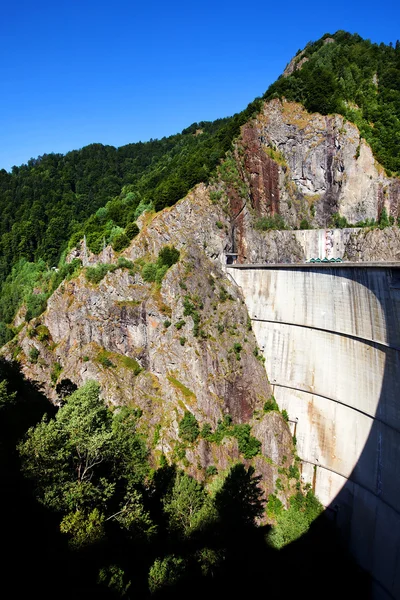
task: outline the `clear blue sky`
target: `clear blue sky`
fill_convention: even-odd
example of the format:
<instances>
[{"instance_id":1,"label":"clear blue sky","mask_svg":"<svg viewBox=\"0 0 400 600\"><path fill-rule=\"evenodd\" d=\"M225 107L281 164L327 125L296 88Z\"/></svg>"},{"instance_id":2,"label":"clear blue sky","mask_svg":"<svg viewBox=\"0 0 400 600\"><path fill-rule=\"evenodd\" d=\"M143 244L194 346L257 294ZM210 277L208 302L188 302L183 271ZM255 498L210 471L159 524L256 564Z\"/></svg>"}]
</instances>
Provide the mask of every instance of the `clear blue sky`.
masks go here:
<instances>
[{"instance_id":1,"label":"clear blue sky","mask_svg":"<svg viewBox=\"0 0 400 600\"><path fill-rule=\"evenodd\" d=\"M337 0L333 3L288 0L284 2L207 0L201 1L117 0L105 2L101 0L3 0L0 19L0 168L9 169L43 153L68 151L95 142L119 146L127 143L176 133L193 122L227 116L241 110L257 95L261 95L278 76L292 56L309 41L341 28L377 42L395 42L400 36L400 3L396 0Z\"/></svg>"}]
</instances>

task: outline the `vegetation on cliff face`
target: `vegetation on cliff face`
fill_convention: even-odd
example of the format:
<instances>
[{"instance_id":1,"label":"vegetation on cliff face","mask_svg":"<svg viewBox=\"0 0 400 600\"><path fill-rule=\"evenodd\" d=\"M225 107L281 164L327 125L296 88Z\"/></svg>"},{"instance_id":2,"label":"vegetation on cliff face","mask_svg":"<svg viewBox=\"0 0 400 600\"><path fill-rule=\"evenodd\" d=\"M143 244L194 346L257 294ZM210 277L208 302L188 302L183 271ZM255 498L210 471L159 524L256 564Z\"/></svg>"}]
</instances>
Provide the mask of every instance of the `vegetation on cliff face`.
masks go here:
<instances>
[{"instance_id":1,"label":"vegetation on cliff face","mask_svg":"<svg viewBox=\"0 0 400 600\"><path fill-rule=\"evenodd\" d=\"M3 480L6 484L0 501L8 524L3 529L3 542L6 548L4 586L12 579L15 597L23 597L28 590L45 598L88 598L185 597L195 589L216 598L224 592L251 588L255 593L265 586L265 570L270 568L273 580L279 582L278 572L300 575L305 547L315 567L334 556L337 547L330 531L323 529L327 543L315 545L312 540L293 554L278 553L272 548L283 547L306 531L312 519L319 515L320 507L310 491L305 497L298 493L291 499L290 510L286 513L277 499L269 498L268 507L279 525L271 531L256 526L256 521L264 515L265 503L254 469L238 462L222 475L211 472L206 486L166 462L164 456L157 468L149 466L147 440L137 432L142 413L134 408L108 409L100 397L98 384L90 382L65 398L63 406L56 412L32 385L23 381L13 368L0 362L1 462ZM46 576L37 578L40 561L46 561ZM13 568L16 564L24 577L16 577ZM189 423L184 431L193 431L193 423ZM236 575L238 567L242 574L239 582ZM346 563L341 561L340 568L346 568Z\"/></svg>"},{"instance_id":2,"label":"vegetation on cliff face","mask_svg":"<svg viewBox=\"0 0 400 600\"><path fill-rule=\"evenodd\" d=\"M144 210L158 210L174 204L199 182L207 182L239 133L240 127L261 109L262 99L258 98L243 111L232 117L211 122L194 123L180 134L144 143L131 144L118 148L96 144L65 154L51 154L32 159L25 165L13 168L11 173L0 171L0 277L1 295L6 297L7 307L0 306L0 345L11 335L6 329L24 295L16 282L28 263L44 264L49 268L57 266L61 253L67 246L72 247L86 234L89 249L98 254L104 243L111 244L116 251L121 251L138 232L135 221ZM268 89L263 99L267 100L278 96L302 102L308 110L326 113L337 111L357 124L363 137L370 143L377 158L389 172L400 171L400 153L398 141L400 131L400 42L394 47L374 44L355 35L338 32L332 36L326 35L317 42L308 44L297 58L303 61L301 67L286 78L282 77ZM14 288L10 296L9 287Z\"/></svg>"},{"instance_id":3,"label":"vegetation on cliff face","mask_svg":"<svg viewBox=\"0 0 400 600\"><path fill-rule=\"evenodd\" d=\"M217 595L238 591L236 575L240 567L244 591L259 594L256 578L262 579L266 565L286 572L271 547L281 549L304 534L322 509L310 490L303 489L290 433L279 415L267 415L277 409L273 399L265 403L263 415L248 414L256 384L241 385L243 372L259 375L259 354L250 330L240 338L244 325L238 296L208 273L208 285L200 277L193 283L181 256L188 253L187 239L179 251L173 246L163 246L149 263L149 246L159 240L141 234L142 256L87 268L79 281L92 292L112 291L112 280L120 276L121 294L110 319L97 322L92 308L90 337L81 358L76 351L75 375L87 367L118 383L121 372L137 394L138 403L110 410L101 398L98 383L90 382L76 391L76 385L64 377L68 366L56 353L73 355L84 339L66 349L53 340L49 329L38 317L57 286L74 288L64 307L64 317L79 294L79 286L67 281L81 273L81 261L65 262L65 252L85 236L89 249L97 254L108 243L118 253L140 232L136 221L142 213L171 206L197 183L213 178L212 202L221 200L221 182L228 183L240 200L249 193L230 148L241 127L262 107L258 98L243 113L212 123L195 123L179 135L116 149L96 144L64 156L46 155L8 173L0 171L0 346L15 335L11 356L23 355L28 373L42 375L42 383L57 392L61 407L40 419L44 410L19 424L20 397L0 380L0 406L3 434L0 457L8 479L29 498L30 513L43 517L43 529L18 523L19 536L31 535L28 546L33 551L35 537L49 533L51 553L57 547L58 575L64 573L67 597L102 597L186 596L194 588ZM328 43L323 39L305 49L303 68L270 88L265 98L286 95L303 101L308 109L327 113L333 107L355 121L387 168L398 169L392 139L398 130L397 72L399 48L376 47L355 37L339 33ZM92 342L97 325L104 343L117 315L124 324L141 320L146 333L153 329L177 368L163 374L169 385L169 410L146 364L150 350L138 346L136 359ZM278 418L278 431L289 436L290 456L277 465L261 453L262 443L252 433L251 424L271 416ZM220 377L221 394L210 394L215 381L208 380L208 405L215 401L212 428L186 376L196 365L201 373L202 359L207 376L214 370ZM259 230L283 229L285 224L276 217L257 222ZM268 472L274 492L264 499L258 473ZM222 211L212 220L222 239L228 229ZM125 288L140 289L145 297L125 299ZM167 307L161 292L166 283L175 306ZM189 268L202 276L201 259L197 254ZM255 524L265 517L275 526L270 532ZM335 70L346 57L348 70L340 79ZM295 582L304 571L292 554ZM10 326L22 301L27 311L18 315L17 327ZM4 498L5 514L15 505L15 497ZM159 411L169 411L167 426L159 420ZM369 71L370 50L376 59L376 71ZM173 437L172 428L185 410L178 424L179 441ZM179 294L170 274L180 273ZM190 411L196 402L200 424ZM268 158L283 161L272 149ZM266 399L256 395L261 407Z\"/></svg>"}]
</instances>

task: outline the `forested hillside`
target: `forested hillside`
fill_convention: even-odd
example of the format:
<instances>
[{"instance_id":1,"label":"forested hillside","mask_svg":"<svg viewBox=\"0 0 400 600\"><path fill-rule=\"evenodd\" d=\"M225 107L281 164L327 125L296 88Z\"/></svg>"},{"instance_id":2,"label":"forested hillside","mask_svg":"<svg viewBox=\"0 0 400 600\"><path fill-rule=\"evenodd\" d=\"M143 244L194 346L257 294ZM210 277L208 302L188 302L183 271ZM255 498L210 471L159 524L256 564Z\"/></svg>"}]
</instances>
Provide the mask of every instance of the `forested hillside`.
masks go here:
<instances>
[{"instance_id":1,"label":"forested hillside","mask_svg":"<svg viewBox=\"0 0 400 600\"><path fill-rule=\"evenodd\" d=\"M280 77L268 90L264 97L266 101L277 96L302 103L309 112L332 113L340 113L350 121L358 125L361 135L370 144L377 159L389 172L400 172L400 40L394 45L374 44L356 34L352 35L343 31L339 31L333 35L327 34L316 42L308 44L304 50L298 52L293 73L286 77Z\"/></svg>"},{"instance_id":2,"label":"forested hillside","mask_svg":"<svg viewBox=\"0 0 400 600\"><path fill-rule=\"evenodd\" d=\"M51 154L30 160L28 164L13 168L11 173L0 171L0 340L0 346L14 334L8 327L20 303L29 299L34 314L41 311L48 295L60 281L49 269L58 265L62 252L68 247L73 247L85 234L90 249L97 254L105 244L112 244L115 250L122 250L137 233L136 220L145 209L160 210L175 203L199 182L207 182L217 166L240 132L240 127L260 110L262 99L258 98L239 114L212 122L194 123L180 134L144 143L131 144L118 148L96 144L63 155ZM298 53L291 73L278 79L263 96L264 101L280 96L301 102L310 111L318 111L323 114L338 112L358 125L361 135L370 143L376 158L390 174L400 171L400 41L394 45L376 44L345 32L338 32L332 35L327 34Z\"/></svg>"},{"instance_id":3,"label":"forested hillside","mask_svg":"<svg viewBox=\"0 0 400 600\"><path fill-rule=\"evenodd\" d=\"M194 123L180 134L144 143L140 142L118 148L96 144L65 154L51 154L30 160L28 164L13 168L11 173L0 171L0 294L0 346L12 335L6 329L22 299L26 299L37 283L43 287L43 277L49 279L52 275L48 268L56 266L69 240L72 245L86 233L90 249L98 253L104 242L111 243L147 208L158 210L175 203L197 183L207 180L239 132L240 126L255 114L260 105L260 100L251 103L243 112L230 118L209 122ZM130 231L131 238L137 230L133 227ZM45 289L50 289L45 281Z\"/></svg>"}]
</instances>

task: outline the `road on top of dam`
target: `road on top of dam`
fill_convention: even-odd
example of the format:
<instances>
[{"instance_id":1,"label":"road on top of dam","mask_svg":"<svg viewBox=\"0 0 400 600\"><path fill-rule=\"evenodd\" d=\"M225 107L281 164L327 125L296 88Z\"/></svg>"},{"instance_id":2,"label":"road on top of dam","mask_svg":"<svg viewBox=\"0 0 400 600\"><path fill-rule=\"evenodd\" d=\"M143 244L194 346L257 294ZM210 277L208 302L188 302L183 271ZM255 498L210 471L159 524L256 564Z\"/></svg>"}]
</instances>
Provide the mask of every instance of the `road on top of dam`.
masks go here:
<instances>
[{"instance_id":1,"label":"road on top of dam","mask_svg":"<svg viewBox=\"0 0 400 600\"><path fill-rule=\"evenodd\" d=\"M308 268L312 269L317 268L370 268L374 269L383 268L389 268L400 269L400 261L394 262L345 262L321 262L312 263L308 262L300 263L261 263L253 264L249 263L237 264L230 264L225 266L229 268L240 269L301 269Z\"/></svg>"}]
</instances>

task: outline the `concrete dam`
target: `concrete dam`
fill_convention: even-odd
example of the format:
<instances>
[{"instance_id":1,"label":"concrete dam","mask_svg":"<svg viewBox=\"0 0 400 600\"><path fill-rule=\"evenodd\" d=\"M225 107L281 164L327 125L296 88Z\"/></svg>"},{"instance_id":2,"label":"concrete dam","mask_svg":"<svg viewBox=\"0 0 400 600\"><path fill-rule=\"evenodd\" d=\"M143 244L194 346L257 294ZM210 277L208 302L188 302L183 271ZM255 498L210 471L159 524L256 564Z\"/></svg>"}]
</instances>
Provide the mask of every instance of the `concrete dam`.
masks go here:
<instances>
[{"instance_id":1,"label":"concrete dam","mask_svg":"<svg viewBox=\"0 0 400 600\"><path fill-rule=\"evenodd\" d=\"M291 265L235 265L227 267L228 272L242 289L257 340L265 358L265 365L279 407L288 411L292 432L297 438L297 451L302 463L302 480L310 483L319 499L335 521L351 552L361 567L371 574L376 598L400 598L400 263L322 263Z\"/></svg>"}]
</instances>

